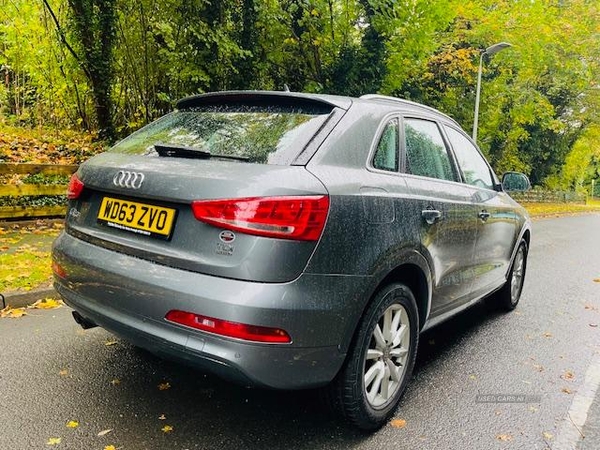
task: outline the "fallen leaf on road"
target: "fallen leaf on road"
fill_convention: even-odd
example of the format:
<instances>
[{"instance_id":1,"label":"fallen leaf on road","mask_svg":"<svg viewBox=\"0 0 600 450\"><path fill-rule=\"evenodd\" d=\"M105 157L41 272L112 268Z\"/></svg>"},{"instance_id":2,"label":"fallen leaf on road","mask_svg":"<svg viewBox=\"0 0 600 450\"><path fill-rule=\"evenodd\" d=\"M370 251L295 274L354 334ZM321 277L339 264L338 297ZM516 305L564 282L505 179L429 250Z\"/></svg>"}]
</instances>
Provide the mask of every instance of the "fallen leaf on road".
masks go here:
<instances>
[{"instance_id":1,"label":"fallen leaf on road","mask_svg":"<svg viewBox=\"0 0 600 450\"><path fill-rule=\"evenodd\" d=\"M572 391L568 388L563 388L562 387L561 392L568 394L572 394Z\"/></svg>"},{"instance_id":2,"label":"fallen leaf on road","mask_svg":"<svg viewBox=\"0 0 600 450\"><path fill-rule=\"evenodd\" d=\"M110 433L111 431L112 433L112 429L108 429L104 430L98 433L97 436L101 437L106 435Z\"/></svg>"},{"instance_id":3,"label":"fallen leaf on road","mask_svg":"<svg viewBox=\"0 0 600 450\"><path fill-rule=\"evenodd\" d=\"M533 367L539 372L543 372L545 370L543 366L538 364L533 364Z\"/></svg>"},{"instance_id":4,"label":"fallen leaf on road","mask_svg":"<svg viewBox=\"0 0 600 450\"><path fill-rule=\"evenodd\" d=\"M12 308L8 304L4 309L0 310L0 318L19 318L23 316L28 315L24 308Z\"/></svg>"},{"instance_id":5,"label":"fallen leaf on road","mask_svg":"<svg viewBox=\"0 0 600 450\"><path fill-rule=\"evenodd\" d=\"M584 309L589 310L598 311L598 308L592 305L588 304L587 303L584 307Z\"/></svg>"},{"instance_id":6,"label":"fallen leaf on road","mask_svg":"<svg viewBox=\"0 0 600 450\"><path fill-rule=\"evenodd\" d=\"M116 340L107 340L104 345L107 346L111 346L116 344L119 342Z\"/></svg>"},{"instance_id":7,"label":"fallen leaf on road","mask_svg":"<svg viewBox=\"0 0 600 450\"><path fill-rule=\"evenodd\" d=\"M543 336L547 338L549 338L553 336L552 333L548 332L544 332L546 333L543 333Z\"/></svg>"},{"instance_id":8,"label":"fallen leaf on road","mask_svg":"<svg viewBox=\"0 0 600 450\"><path fill-rule=\"evenodd\" d=\"M405 427L407 423L406 420L402 419L395 419L390 422L390 425L395 428L403 428Z\"/></svg>"},{"instance_id":9,"label":"fallen leaf on road","mask_svg":"<svg viewBox=\"0 0 600 450\"><path fill-rule=\"evenodd\" d=\"M533 406L530 406L529 409L530 412L537 412L538 410L538 408Z\"/></svg>"},{"instance_id":10,"label":"fallen leaf on road","mask_svg":"<svg viewBox=\"0 0 600 450\"><path fill-rule=\"evenodd\" d=\"M65 377L63 376L67 376L69 373L67 369L63 369L59 371L59 375Z\"/></svg>"},{"instance_id":11,"label":"fallen leaf on road","mask_svg":"<svg viewBox=\"0 0 600 450\"><path fill-rule=\"evenodd\" d=\"M171 386L169 382L163 382L165 383L161 383L158 385L158 389L162 391L171 388Z\"/></svg>"},{"instance_id":12,"label":"fallen leaf on road","mask_svg":"<svg viewBox=\"0 0 600 450\"><path fill-rule=\"evenodd\" d=\"M165 433L169 433L173 431L173 427L169 425L165 425L165 426L161 428L161 432L162 431Z\"/></svg>"},{"instance_id":13,"label":"fallen leaf on road","mask_svg":"<svg viewBox=\"0 0 600 450\"><path fill-rule=\"evenodd\" d=\"M113 445L109 445L104 447L104 450L117 450L117 448Z\"/></svg>"},{"instance_id":14,"label":"fallen leaf on road","mask_svg":"<svg viewBox=\"0 0 600 450\"><path fill-rule=\"evenodd\" d=\"M512 436L509 434L498 434L497 436L496 434L496 439L500 440L501 441L510 441L512 440Z\"/></svg>"},{"instance_id":15,"label":"fallen leaf on road","mask_svg":"<svg viewBox=\"0 0 600 450\"><path fill-rule=\"evenodd\" d=\"M32 304L33 305L28 306L28 308L33 309L55 309L63 306L65 304L60 300L58 300L50 298L44 298L46 299L39 300Z\"/></svg>"},{"instance_id":16,"label":"fallen leaf on road","mask_svg":"<svg viewBox=\"0 0 600 450\"><path fill-rule=\"evenodd\" d=\"M477 378L475 375L471 374L470 376L469 374L469 379L474 380L478 379Z\"/></svg>"},{"instance_id":17,"label":"fallen leaf on road","mask_svg":"<svg viewBox=\"0 0 600 450\"><path fill-rule=\"evenodd\" d=\"M53 438L49 438L48 442L47 440L47 445L57 445L61 443L61 439L60 437L56 438L57 437L51 437Z\"/></svg>"},{"instance_id":18,"label":"fallen leaf on road","mask_svg":"<svg viewBox=\"0 0 600 450\"><path fill-rule=\"evenodd\" d=\"M591 323L588 325L591 327L595 327L593 328L598 327L598 324L592 323Z\"/></svg>"},{"instance_id":19,"label":"fallen leaf on road","mask_svg":"<svg viewBox=\"0 0 600 450\"><path fill-rule=\"evenodd\" d=\"M114 386L118 385L122 382L118 379L114 379L110 381L110 385L111 384Z\"/></svg>"},{"instance_id":20,"label":"fallen leaf on road","mask_svg":"<svg viewBox=\"0 0 600 450\"><path fill-rule=\"evenodd\" d=\"M543 435L544 439L548 440L553 439L553 434L552 434L548 432L543 432Z\"/></svg>"},{"instance_id":21,"label":"fallen leaf on road","mask_svg":"<svg viewBox=\"0 0 600 450\"><path fill-rule=\"evenodd\" d=\"M163 414L162 414L157 418L160 420L166 420L166 416Z\"/></svg>"},{"instance_id":22,"label":"fallen leaf on road","mask_svg":"<svg viewBox=\"0 0 600 450\"><path fill-rule=\"evenodd\" d=\"M595 281L593 282L600 283L600 278L597 278L592 281Z\"/></svg>"},{"instance_id":23,"label":"fallen leaf on road","mask_svg":"<svg viewBox=\"0 0 600 450\"><path fill-rule=\"evenodd\" d=\"M79 425L78 421L72 420L68 422L67 421L66 427L69 428L77 428Z\"/></svg>"},{"instance_id":24,"label":"fallen leaf on road","mask_svg":"<svg viewBox=\"0 0 600 450\"><path fill-rule=\"evenodd\" d=\"M572 380L575 378L575 374L572 371L568 370L564 372L564 374L559 377L565 380Z\"/></svg>"}]
</instances>

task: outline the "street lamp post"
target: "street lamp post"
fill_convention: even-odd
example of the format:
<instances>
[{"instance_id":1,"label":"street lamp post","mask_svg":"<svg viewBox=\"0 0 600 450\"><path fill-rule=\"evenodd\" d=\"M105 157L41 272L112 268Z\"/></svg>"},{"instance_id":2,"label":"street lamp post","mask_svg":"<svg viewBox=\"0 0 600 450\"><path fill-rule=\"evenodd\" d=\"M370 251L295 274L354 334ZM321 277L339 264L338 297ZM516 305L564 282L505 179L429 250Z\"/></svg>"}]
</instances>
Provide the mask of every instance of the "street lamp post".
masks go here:
<instances>
[{"instance_id":1,"label":"street lamp post","mask_svg":"<svg viewBox=\"0 0 600 450\"><path fill-rule=\"evenodd\" d=\"M492 56L502 50L506 48L511 47L511 44L505 42L501 42L493 45L487 48L482 52L481 52L479 64L477 82L475 107L474 118L473 131L472 135L473 137L473 141L477 142L477 137L478 119L480 96L483 61L484 55Z\"/></svg>"}]
</instances>

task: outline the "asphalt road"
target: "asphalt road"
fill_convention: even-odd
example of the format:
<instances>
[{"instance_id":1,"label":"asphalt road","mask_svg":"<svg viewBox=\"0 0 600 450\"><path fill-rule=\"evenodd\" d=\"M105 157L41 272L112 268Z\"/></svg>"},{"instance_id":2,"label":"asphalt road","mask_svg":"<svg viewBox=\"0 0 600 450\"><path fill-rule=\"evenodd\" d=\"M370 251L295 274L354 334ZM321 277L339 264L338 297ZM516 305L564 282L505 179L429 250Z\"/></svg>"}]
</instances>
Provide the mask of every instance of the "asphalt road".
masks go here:
<instances>
[{"instance_id":1,"label":"asphalt road","mask_svg":"<svg viewBox=\"0 0 600 450\"><path fill-rule=\"evenodd\" d=\"M600 276L600 214L535 221L526 284L519 309L509 314L498 313L487 304L481 304L422 336L415 375L397 413L396 427L389 425L369 436L349 428L324 411L315 392L280 392L242 389L188 368L156 358L98 328L84 332L71 320L69 308L47 311L33 311L24 319L0 319L0 449L18 450L41 449L103 449L110 444L122 450L147 449L432 449L551 449L564 428L572 401L585 386L585 376L600 346L600 324ZM587 441L578 444L580 448L598 448ZM496 401L489 404L478 401L478 395ZM50 438L60 438L60 445L48 445ZM65 426L71 420L79 422L75 429Z\"/></svg>"}]
</instances>

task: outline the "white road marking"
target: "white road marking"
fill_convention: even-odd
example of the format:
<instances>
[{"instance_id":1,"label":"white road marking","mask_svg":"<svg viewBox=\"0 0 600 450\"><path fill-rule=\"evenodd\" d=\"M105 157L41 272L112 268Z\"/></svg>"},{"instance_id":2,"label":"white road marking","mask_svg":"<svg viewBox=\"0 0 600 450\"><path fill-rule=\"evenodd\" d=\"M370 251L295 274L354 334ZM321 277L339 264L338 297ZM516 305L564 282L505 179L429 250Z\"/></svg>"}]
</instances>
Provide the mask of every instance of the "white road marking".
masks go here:
<instances>
[{"instance_id":1,"label":"white road marking","mask_svg":"<svg viewBox=\"0 0 600 450\"><path fill-rule=\"evenodd\" d=\"M600 354L597 352L593 355L591 363L586 372L583 384L578 390L574 397L568 412L561 424L556 438L552 445L552 450L576 450L578 443L584 439L582 431L587 419L590 407L600 386Z\"/></svg>"}]
</instances>

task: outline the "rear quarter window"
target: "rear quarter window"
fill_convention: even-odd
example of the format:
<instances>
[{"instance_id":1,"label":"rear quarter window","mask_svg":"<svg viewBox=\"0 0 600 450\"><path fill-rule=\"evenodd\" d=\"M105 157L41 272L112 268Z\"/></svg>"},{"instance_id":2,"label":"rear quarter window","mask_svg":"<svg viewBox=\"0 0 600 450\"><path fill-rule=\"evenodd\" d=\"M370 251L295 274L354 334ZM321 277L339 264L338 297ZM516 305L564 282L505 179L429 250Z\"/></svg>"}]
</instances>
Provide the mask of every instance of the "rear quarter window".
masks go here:
<instances>
[{"instance_id":1,"label":"rear quarter window","mask_svg":"<svg viewBox=\"0 0 600 450\"><path fill-rule=\"evenodd\" d=\"M144 127L118 143L109 152L154 156L158 156L153 144L175 145L210 153L213 157L224 156L243 158L252 163L287 165L291 163L324 124L330 114L321 111L317 112L289 107L262 107L238 106L234 107L210 107L186 109L173 112Z\"/></svg>"}]
</instances>

